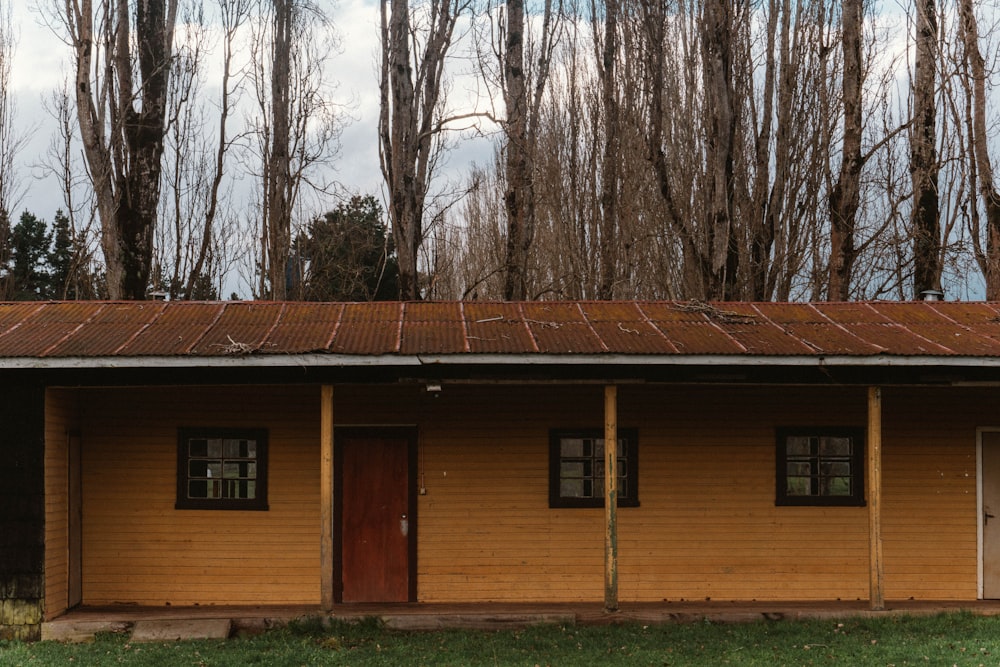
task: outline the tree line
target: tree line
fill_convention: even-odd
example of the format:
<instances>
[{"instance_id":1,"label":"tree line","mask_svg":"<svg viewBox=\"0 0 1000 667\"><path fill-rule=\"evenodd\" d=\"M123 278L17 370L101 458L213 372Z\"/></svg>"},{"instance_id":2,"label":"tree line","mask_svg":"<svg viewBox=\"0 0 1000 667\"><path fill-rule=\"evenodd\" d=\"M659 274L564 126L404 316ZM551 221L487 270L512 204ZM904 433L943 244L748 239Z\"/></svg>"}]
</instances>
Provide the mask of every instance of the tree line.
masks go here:
<instances>
[{"instance_id":1,"label":"tree line","mask_svg":"<svg viewBox=\"0 0 1000 667\"><path fill-rule=\"evenodd\" d=\"M1000 299L1000 196L993 176L992 53L996 7L971 0L911 0L910 4L855 0L427 0L380 0L377 10L379 49L372 84L378 91L377 135L384 203L370 195L338 196L332 169L347 112L333 82L329 55L337 50L337 15L317 0L44 0L41 8L67 45L71 74L48 106L60 129L43 164L63 185L63 215L75 254L87 261L90 290L62 291L65 298L145 298L153 290L176 298L215 298L238 278L253 298L853 300L918 298L927 291ZM10 211L20 185L15 158L23 148L10 91L13 23L9 9L0 9L0 211ZM475 133L492 135L494 152L464 175L446 172L448 152ZM0 216L0 265L12 276L14 226ZM454 100L456 84L480 89L476 104ZM60 291L51 287L30 293L50 299ZM237 173L253 183L237 194Z\"/></svg>"}]
</instances>

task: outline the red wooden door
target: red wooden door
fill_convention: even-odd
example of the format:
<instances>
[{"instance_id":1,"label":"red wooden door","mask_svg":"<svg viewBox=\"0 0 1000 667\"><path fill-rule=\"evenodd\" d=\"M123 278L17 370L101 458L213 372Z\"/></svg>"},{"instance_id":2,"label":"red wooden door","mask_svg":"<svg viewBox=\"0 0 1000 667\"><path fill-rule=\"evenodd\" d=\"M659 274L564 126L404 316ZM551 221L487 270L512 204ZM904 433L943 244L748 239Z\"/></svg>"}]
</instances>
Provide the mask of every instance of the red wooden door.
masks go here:
<instances>
[{"instance_id":1,"label":"red wooden door","mask_svg":"<svg viewBox=\"0 0 1000 667\"><path fill-rule=\"evenodd\" d=\"M404 437L349 436L342 438L339 456L341 471L339 477L341 492L342 602L404 602L410 599L410 533L412 529L410 514L409 461L410 441Z\"/></svg>"}]
</instances>

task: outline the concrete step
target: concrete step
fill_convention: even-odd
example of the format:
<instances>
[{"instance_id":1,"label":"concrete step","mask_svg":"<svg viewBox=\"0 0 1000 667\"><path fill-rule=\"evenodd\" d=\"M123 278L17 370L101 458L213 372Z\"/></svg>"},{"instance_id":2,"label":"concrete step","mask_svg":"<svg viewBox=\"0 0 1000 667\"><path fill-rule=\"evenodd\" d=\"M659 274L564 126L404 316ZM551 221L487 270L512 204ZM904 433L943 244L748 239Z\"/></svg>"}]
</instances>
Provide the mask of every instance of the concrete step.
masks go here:
<instances>
[{"instance_id":1,"label":"concrete step","mask_svg":"<svg viewBox=\"0 0 1000 667\"><path fill-rule=\"evenodd\" d=\"M225 619L197 619L191 620L179 619L140 620L135 622L131 638L133 642L151 642L202 639L226 639L231 635L232 623L230 619Z\"/></svg>"}]
</instances>

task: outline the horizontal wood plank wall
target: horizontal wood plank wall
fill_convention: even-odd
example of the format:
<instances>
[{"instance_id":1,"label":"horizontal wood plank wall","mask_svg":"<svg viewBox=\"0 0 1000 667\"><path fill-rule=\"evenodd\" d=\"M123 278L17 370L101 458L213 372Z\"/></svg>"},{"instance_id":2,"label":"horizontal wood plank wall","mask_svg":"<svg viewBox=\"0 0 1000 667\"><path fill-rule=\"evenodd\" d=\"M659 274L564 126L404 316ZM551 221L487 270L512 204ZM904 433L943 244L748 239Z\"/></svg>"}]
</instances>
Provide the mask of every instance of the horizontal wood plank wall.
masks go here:
<instances>
[{"instance_id":1,"label":"horizontal wood plank wall","mask_svg":"<svg viewBox=\"0 0 1000 667\"><path fill-rule=\"evenodd\" d=\"M868 536L866 508L775 507L775 426L865 426L866 388L656 388L623 386L619 393L619 423L640 429L640 508L623 508L619 514L620 599L627 600L867 599L868 593ZM602 510L548 508L548 429L602 424L602 387L446 387L437 395L412 390L356 388L339 393L338 416L352 423L417 423L420 431L422 473L427 494L418 498L418 596L421 601L494 600L602 600ZM976 584L975 430L988 411L972 409L987 394L936 393L932 425L924 424L921 404L898 390L885 390L884 524L887 598L974 599ZM391 418L380 410L392 404Z\"/></svg>"},{"instance_id":2,"label":"horizontal wood plank wall","mask_svg":"<svg viewBox=\"0 0 1000 667\"><path fill-rule=\"evenodd\" d=\"M263 388L80 390L84 451L84 602L91 604L319 603L319 387ZM778 426L865 425L865 388L675 388L624 386L619 389L619 424L640 429L640 506L619 511L620 600L867 599L867 509L774 507L774 429ZM437 394L414 387L344 387L335 393L337 425L418 425L420 441L418 481L426 490L417 507L419 601L601 601L603 594L603 512L599 509L548 509L548 445L550 428L601 427L603 387L446 386ZM887 599L975 599L976 592L975 428L1000 423L990 391L930 390L923 393L884 389L884 544ZM190 425L268 427L271 435L270 512L174 511L176 428Z\"/></svg>"},{"instance_id":3,"label":"horizontal wood plank wall","mask_svg":"<svg viewBox=\"0 0 1000 667\"><path fill-rule=\"evenodd\" d=\"M75 426L75 400L73 392L49 388L46 392L45 421L45 616L47 621L66 611L68 596L68 485L68 431Z\"/></svg>"},{"instance_id":4,"label":"horizontal wood plank wall","mask_svg":"<svg viewBox=\"0 0 1000 667\"><path fill-rule=\"evenodd\" d=\"M1000 394L997 389L945 388L908 389L888 388L883 390L884 455L883 460L883 522L886 599L948 599L971 600L977 597L977 568L976 430L978 426L1000 425Z\"/></svg>"},{"instance_id":5,"label":"horizontal wood plank wall","mask_svg":"<svg viewBox=\"0 0 1000 667\"><path fill-rule=\"evenodd\" d=\"M82 393L84 490L83 587L84 604L134 603L156 605L289 603L318 604L320 600L319 577L319 387L181 388L158 389L88 390ZM265 427L269 429L269 511L175 510L177 429L186 426L227 427Z\"/></svg>"},{"instance_id":6,"label":"horizontal wood plank wall","mask_svg":"<svg viewBox=\"0 0 1000 667\"><path fill-rule=\"evenodd\" d=\"M438 394L417 391L355 388L338 392L338 419L364 424L385 421L383 406L393 405L392 422L419 424L421 467L426 495L418 496L418 600L426 602L481 600L488 601L603 600L603 509L552 510L548 509L548 427L593 426L600 429L603 423L603 387L579 389L447 386Z\"/></svg>"},{"instance_id":7,"label":"horizontal wood plank wall","mask_svg":"<svg viewBox=\"0 0 1000 667\"><path fill-rule=\"evenodd\" d=\"M646 601L724 599L851 599L868 597L867 510L856 507L775 507L775 426L805 426L864 425L866 398L865 389L809 391L803 390L692 388L680 390L624 388L619 401L620 422L640 425L640 507L637 511L621 510L619 542L622 598Z\"/></svg>"}]
</instances>

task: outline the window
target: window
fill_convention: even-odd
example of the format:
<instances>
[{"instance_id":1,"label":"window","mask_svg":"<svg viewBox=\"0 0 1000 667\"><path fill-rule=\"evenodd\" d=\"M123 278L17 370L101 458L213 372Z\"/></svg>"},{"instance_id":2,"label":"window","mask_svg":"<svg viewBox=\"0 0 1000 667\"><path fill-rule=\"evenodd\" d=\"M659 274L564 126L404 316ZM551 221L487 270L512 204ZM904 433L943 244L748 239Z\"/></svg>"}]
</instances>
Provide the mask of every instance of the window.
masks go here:
<instances>
[{"instance_id":1,"label":"window","mask_svg":"<svg viewBox=\"0 0 1000 667\"><path fill-rule=\"evenodd\" d=\"M864 449L863 430L854 428L805 428L801 429L779 429L777 435L776 505L825 505L864 506Z\"/></svg>"},{"instance_id":2,"label":"window","mask_svg":"<svg viewBox=\"0 0 1000 667\"><path fill-rule=\"evenodd\" d=\"M267 431L259 429L189 429L180 429L178 437L177 509L212 509L267 510Z\"/></svg>"},{"instance_id":3,"label":"window","mask_svg":"<svg viewBox=\"0 0 1000 667\"><path fill-rule=\"evenodd\" d=\"M604 507L604 487L605 457L603 431L594 430L553 430L550 435L550 507ZM618 507L638 507L637 444L637 432L633 429L620 429L617 448L617 471Z\"/></svg>"}]
</instances>

